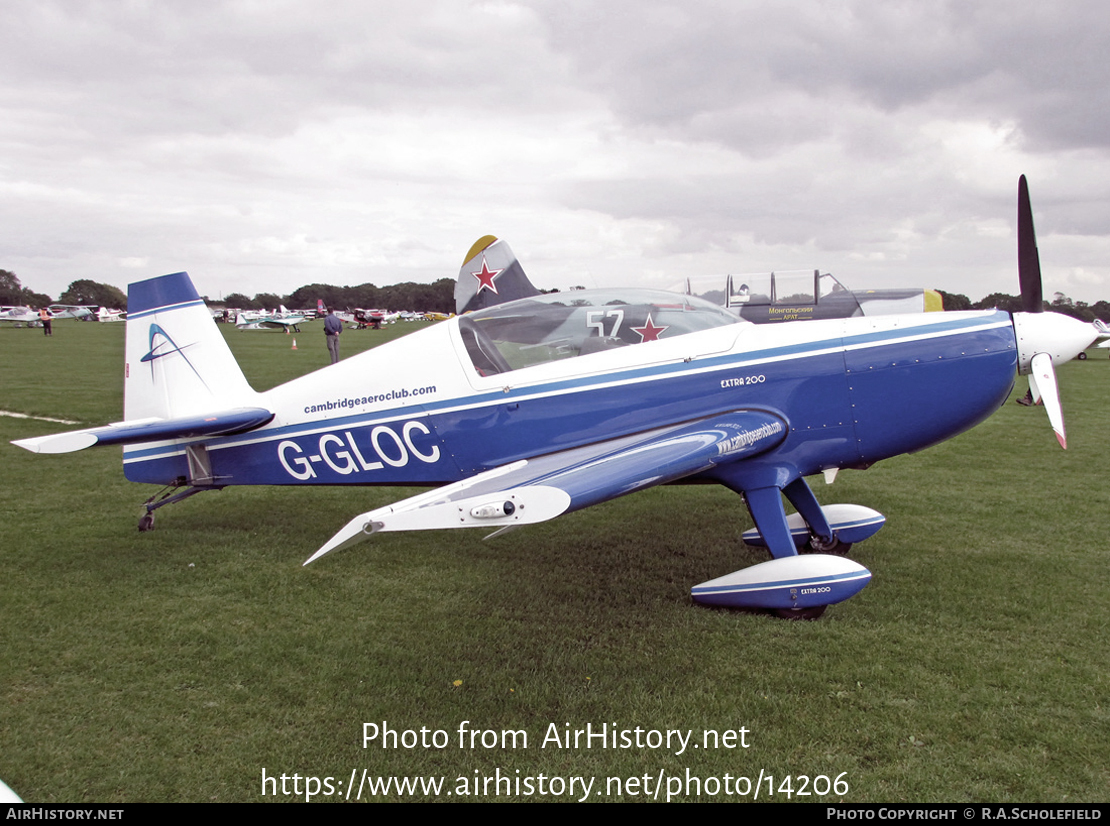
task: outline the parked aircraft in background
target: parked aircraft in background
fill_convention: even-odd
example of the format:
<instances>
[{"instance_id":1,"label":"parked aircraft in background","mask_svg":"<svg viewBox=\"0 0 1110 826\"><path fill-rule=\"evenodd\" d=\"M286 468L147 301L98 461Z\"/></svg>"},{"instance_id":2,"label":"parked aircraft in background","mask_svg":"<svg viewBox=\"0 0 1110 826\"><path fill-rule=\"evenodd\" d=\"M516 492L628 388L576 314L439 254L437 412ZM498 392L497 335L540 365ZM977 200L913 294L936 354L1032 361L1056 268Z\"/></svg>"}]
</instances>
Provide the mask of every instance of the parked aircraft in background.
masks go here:
<instances>
[{"instance_id":1,"label":"parked aircraft in background","mask_svg":"<svg viewBox=\"0 0 1110 826\"><path fill-rule=\"evenodd\" d=\"M367 328L380 329L389 314L387 310L356 308L352 313L354 319L354 323L357 329L363 329Z\"/></svg>"},{"instance_id":2,"label":"parked aircraft in background","mask_svg":"<svg viewBox=\"0 0 1110 826\"><path fill-rule=\"evenodd\" d=\"M75 305L51 304L48 308L52 314L55 320L71 318L83 320L92 320L96 317L97 305Z\"/></svg>"},{"instance_id":3,"label":"parked aircraft in background","mask_svg":"<svg viewBox=\"0 0 1110 826\"><path fill-rule=\"evenodd\" d=\"M944 310L942 298L938 291L914 288L852 291L844 287L833 275L815 270L740 275L692 277L685 280L682 291L725 306L746 320L757 323L918 313Z\"/></svg>"},{"instance_id":4,"label":"parked aircraft in background","mask_svg":"<svg viewBox=\"0 0 1110 826\"><path fill-rule=\"evenodd\" d=\"M20 325L36 326L40 324L39 311L33 309L25 306L2 306L0 309L0 322L8 322Z\"/></svg>"},{"instance_id":5,"label":"parked aircraft in background","mask_svg":"<svg viewBox=\"0 0 1110 826\"><path fill-rule=\"evenodd\" d=\"M915 288L853 291L847 289L831 274L809 270L803 271L739 275L698 276L685 279L675 291L695 296L726 308L748 321L759 323L917 313L944 310L941 295L936 291ZM456 312L461 314L517 299L543 294L530 281L506 242L493 236L484 236L471 248L460 270L455 289Z\"/></svg>"},{"instance_id":6,"label":"parked aircraft in background","mask_svg":"<svg viewBox=\"0 0 1110 826\"><path fill-rule=\"evenodd\" d=\"M702 603L772 610L789 617L810 617L860 591L870 578L869 570L837 553L877 532L885 517L861 505L820 505L804 477L862 467L943 441L983 421L1008 398L1017 373L1029 375L1062 445L1066 442L1053 365L1071 359L1096 339L1096 328L1065 316L1042 312L1041 283L1025 178L1019 182L1019 273L1025 312L956 312L836 319L758 327L711 303L683 294L644 290L594 290L526 297L449 319L260 394L251 389L187 275L181 272L129 285L124 422L15 442L32 452L63 453L99 444L124 444L124 474L133 481L168 485L164 497L149 499L140 529L151 528L155 509L199 492L240 484L433 485L436 489L354 517L307 561L387 531L477 527L501 533L660 484L681 481L717 482L742 495L757 527L745 539L766 546L774 559L692 588L693 599ZM502 289L495 242L473 250L463 269L483 274L475 295ZM798 510L787 517L782 495ZM802 545L818 553L798 555Z\"/></svg>"},{"instance_id":7,"label":"parked aircraft in background","mask_svg":"<svg viewBox=\"0 0 1110 826\"><path fill-rule=\"evenodd\" d=\"M308 320L303 313L290 312L283 305L276 312L257 311L240 311L236 318L236 327L241 330L253 330L274 329L299 332L299 324Z\"/></svg>"},{"instance_id":8,"label":"parked aircraft in background","mask_svg":"<svg viewBox=\"0 0 1110 826\"><path fill-rule=\"evenodd\" d=\"M107 311L94 305L74 305L52 304L47 307L53 320L69 319L90 320L97 320L99 314L106 312L118 313L121 311ZM0 322L12 322L34 326L40 326L40 319L39 310L28 307L19 307L5 306L0 308Z\"/></svg>"}]
</instances>

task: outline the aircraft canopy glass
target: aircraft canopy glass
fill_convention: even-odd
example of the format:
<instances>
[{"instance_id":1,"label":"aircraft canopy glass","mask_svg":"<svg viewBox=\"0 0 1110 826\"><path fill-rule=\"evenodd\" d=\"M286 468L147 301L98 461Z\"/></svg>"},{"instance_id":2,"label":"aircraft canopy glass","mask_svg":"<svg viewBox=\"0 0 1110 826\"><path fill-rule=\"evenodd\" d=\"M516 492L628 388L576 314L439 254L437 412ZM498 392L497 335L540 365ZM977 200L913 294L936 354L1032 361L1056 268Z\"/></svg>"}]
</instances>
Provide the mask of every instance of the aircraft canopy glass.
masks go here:
<instances>
[{"instance_id":1,"label":"aircraft canopy glass","mask_svg":"<svg viewBox=\"0 0 1110 826\"><path fill-rule=\"evenodd\" d=\"M470 356L479 372L485 375L507 372L538 364L677 336L740 322L739 318L721 307L695 297L661 291L627 290L576 291L543 295L502 304L459 317L459 328Z\"/></svg>"}]
</instances>

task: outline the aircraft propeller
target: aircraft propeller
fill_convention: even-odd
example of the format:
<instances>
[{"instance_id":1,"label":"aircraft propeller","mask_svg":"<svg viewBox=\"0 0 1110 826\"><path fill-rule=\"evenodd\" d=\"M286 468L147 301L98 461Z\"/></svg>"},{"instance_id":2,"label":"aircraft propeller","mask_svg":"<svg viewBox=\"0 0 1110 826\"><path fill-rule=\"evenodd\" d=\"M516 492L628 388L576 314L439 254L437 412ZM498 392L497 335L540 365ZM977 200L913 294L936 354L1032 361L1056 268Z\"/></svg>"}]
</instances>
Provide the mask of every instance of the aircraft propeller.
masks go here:
<instances>
[{"instance_id":1,"label":"aircraft propeller","mask_svg":"<svg viewBox=\"0 0 1110 826\"><path fill-rule=\"evenodd\" d=\"M1024 175L1019 178L1018 205L1018 265L1023 312L1012 313L1019 351L1019 373L1029 375L1030 388L1034 402L1042 401L1059 442L1066 450L1066 436L1054 365L1069 361L1089 346L1098 336L1097 327L1059 313L1044 313L1041 272L1027 181Z\"/></svg>"},{"instance_id":2,"label":"aircraft propeller","mask_svg":"<svg viewBox=\"0 0 1110 826\"><path fill-rule=\"evenodd\" d=\"M1024 312L1039 313L1043 311L1042 282L1038 248L1036 242L1031 205L1027 181L1023 174L1019 179L1018 204L1018 264L1020 291Z\"/></svg>"}]
</instances>

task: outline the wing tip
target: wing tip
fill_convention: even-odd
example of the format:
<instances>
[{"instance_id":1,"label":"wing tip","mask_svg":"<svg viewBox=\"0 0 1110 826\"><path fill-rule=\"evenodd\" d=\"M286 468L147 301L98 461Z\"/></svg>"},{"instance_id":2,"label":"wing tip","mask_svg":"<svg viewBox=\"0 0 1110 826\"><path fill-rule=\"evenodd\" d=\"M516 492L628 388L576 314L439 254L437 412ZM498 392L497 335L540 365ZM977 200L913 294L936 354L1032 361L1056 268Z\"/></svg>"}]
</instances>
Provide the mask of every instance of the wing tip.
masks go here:
<instances>
[{"instance_id":1,"label":"wing tip","mask_svg":"<svg viewBox=\"0 0 1110 826\"><path fill-rule=\"evenodd\" d=\"M86 430L84 431L72 431L63 433L17 440L14 440L10 443L36 454L59 454L75 452L98 444L98 436Z\"/></svg>"}]
</instances>

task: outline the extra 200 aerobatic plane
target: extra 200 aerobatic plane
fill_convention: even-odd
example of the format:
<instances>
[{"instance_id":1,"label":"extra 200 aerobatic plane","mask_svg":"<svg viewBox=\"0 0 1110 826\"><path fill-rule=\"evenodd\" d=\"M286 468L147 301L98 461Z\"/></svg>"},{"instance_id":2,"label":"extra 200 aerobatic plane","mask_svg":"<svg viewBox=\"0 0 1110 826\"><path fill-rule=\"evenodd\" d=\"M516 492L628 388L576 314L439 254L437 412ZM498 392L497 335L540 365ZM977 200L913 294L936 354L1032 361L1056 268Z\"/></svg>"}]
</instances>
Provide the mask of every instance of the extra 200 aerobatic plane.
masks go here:
<instances>
[{"instance_id":1,"label":"extra 200 aerobatic plane","mask_svg":"<svg viewBox=\"0 0 1110 826\"><path fill-rule=\"evenodd\" d=\"M125 475L132 481L170 485L177 491L148 506L139 528L151 528L155 508L201 491L243 484L433 485L439 488L355 517L307 561L386 531L481 527L496 533L545 520L652 486L681 480L717 482L742 495L757 525L743 539L768 548L772 559L692 588L699 603L770 610L788 617L811 617L859 592L871 578L868 569L842 556L846 546L875 534L885 517L858 505L819 506L804 477L860 467L945 440L985 419L1007 399L1017 373L1028 374L1062 445L1065 437L1053 366L1083 351L1098 335L1091 325L1042 310L1041 279L1025 178L1019 182L1019 274L1025 312L981 311L838 319L758 326L691 296L645 290L596 290L526 297L459 316L259 394L249 386L188 276L179 272L130 285L125 368L125 419L122 423L15 442L32 451L57 454L100 444L122 444ZM476 249L464 265L483 289L497 292L499 267L495 245ZM783 493L798 513L786 516Z\"/></svg>"}]
</instances>

